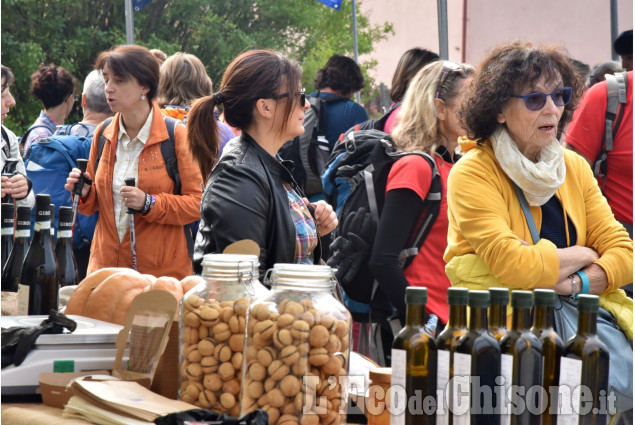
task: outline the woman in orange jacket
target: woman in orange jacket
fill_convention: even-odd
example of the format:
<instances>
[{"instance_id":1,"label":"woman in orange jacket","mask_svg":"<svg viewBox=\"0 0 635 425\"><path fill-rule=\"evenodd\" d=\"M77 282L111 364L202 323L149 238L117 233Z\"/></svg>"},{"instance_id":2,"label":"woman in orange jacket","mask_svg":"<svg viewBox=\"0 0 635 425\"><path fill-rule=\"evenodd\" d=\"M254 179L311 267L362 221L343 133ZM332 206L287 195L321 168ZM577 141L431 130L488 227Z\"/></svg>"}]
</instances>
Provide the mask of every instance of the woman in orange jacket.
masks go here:
<instances>
[{"instance_id":1,"label":"woman in orange jacket","mask_svg":"<svg viewBox=\"0 0 635 425\"><path fill-rule=\"evenodd\" d=\"M192 265L188 252L184 226L200 218L201 185L202 178L187 146L185 126L176 125L174 132L174 144L181 184L180 194L174 194L174 181L168 174L161 150L161 143L169 139L168 127L155 100L159 82L159 66L150 52L142 46L126 45L101 53L94 67L103 72L107 101L116 116L102 131L103 122L95 133L85 178L90 183L83 186L79 210L84 214L101 211L95 231L88 269L88 273L103 267L133 267L128 209L134 210L134 221L137 271L156 276L172 276L180 279L192 273ZM79 169L72 169L67 180L66 189L72 191L80 176ZM98 139L101 132L105 140L96 173L95 162L98 156ZM136 186L126 186L124 182L128 178L135 178Z\"/></svg>"}]
</instances>

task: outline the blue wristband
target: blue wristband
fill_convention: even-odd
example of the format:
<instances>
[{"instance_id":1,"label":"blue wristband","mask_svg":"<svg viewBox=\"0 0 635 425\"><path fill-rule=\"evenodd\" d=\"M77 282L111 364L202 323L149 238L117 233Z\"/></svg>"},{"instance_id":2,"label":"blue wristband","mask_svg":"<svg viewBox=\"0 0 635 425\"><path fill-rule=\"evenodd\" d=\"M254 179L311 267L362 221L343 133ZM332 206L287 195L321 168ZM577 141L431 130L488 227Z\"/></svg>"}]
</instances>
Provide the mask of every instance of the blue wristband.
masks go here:
<instances>
[{"instance_id":1,"label":"blue wristband","mask_svg":"<svg viewBox=\"0 0 635 425\"><path fill-rule=\"evenodd\" d=\"M582 285L580 294L589 294L590 286L590 282L588 278L588 277L584 271L581 270L575 273L579 275Z\"/></svg>"}]
</instances>

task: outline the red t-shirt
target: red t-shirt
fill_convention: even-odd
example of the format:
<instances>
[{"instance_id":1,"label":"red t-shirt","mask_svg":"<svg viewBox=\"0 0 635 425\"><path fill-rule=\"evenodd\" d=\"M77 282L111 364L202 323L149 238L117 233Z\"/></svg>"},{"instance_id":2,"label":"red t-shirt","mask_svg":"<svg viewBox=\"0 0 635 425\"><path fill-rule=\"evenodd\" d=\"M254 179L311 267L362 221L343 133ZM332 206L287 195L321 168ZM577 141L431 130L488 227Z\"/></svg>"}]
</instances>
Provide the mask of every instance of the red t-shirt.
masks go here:
<instances>
[{"instance_id":1,"label":"red t-shirt","mask_svg":"<svg viewBox=\"0 0 635 425\"><path fill-rule=\"evenodd\" d=\"M607 161L608 169L604 192L617 220L633 223L633 201L633 72L628 72L627 99L622 120L614 140L614 146L612 151L608 153ZM584 95L578 108L574 114L572 121L566 130L565 141L574 147L578 152L591 161L595 160L600 151L605 122L605 116L607 100L607 93L606 82L601 82L591 87ZM603 181L599 180L600 186Z\"/></svg>"},{"instance_id":2,"label":"red t-shirt","mask_svg":"<svg viewBox=\"0 0 635 425\"><path fill-rule=\"evenodd\" d=\"M436 314L443 323L447 323L449 312L447 301L447 290L450 286L449 280L445 273L445 263L443 259L443 255L447 245L447 235L449 222L447 212L447 180L452 164L444 161L436 154L434 158L441 177L442 185L442 197L439 214L418 254L404 271L404 275L411 286L426 287L428 291L427 312ZM386 191L405 188L416 192L423 201L430 188L432 175L430 167L425 159L417 155L408 155L396 162L391 168L387 182Z\"/></svg>"},{"instance_id":3,"label":"red t-shirt","mask_svg":"<svg viewBox=\"0 0 635 425\"><path fill-rule=\"evenodd\" d=\"M384 132L391 134L394 129L398 123L399 121L399 114L402 107L402 105L397 106L393 111L387 119L384 126Z\"/></svg>"}]
</instances>

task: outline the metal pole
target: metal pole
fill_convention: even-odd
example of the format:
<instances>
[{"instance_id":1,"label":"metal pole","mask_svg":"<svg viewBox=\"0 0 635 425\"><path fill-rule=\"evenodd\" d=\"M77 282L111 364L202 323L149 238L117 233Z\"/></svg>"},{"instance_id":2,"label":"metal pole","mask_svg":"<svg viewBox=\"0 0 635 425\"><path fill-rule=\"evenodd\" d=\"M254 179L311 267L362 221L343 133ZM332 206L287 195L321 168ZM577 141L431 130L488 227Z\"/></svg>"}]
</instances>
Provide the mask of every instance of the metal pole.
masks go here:
<instances>
[{"instance_id":1,"label":"metal pole","mask_svg":"<svg viewBox=\"0 0 635 425\"><path fill-rule=\"evenodd\" d=\"M352 0L352 4L353 26L353 31L354 53L354 59L357 64L358 62L358 47L357 30L356 7L356 0ZM359 90L356 94L356 100L358 104L361 104L361 96Z\"/></svg>"},{"instance_id":2,"label":"metal pole","mask_svg":"<svg viewBox=\"0 0 635 425\"><path fill-rule=\"evenodd\" d=\"M448 47L448 27L447 4L447 0L437 0L438 18L439 51L439 55L441 59L445 60L449 60Z\"/></svg>"},{"instance_id":3,"label":"metal pole","mask_svg":"<svg viewBox=\"0 0 635 425\"><path fill-rule=\"evenodd\" d=\"M614 40L618 37L618 30L617 9L617 0L610 0L610 21L611 29L610 50L613 61L620 61L619 55L615 52L613 48L613 44Z\"/></svg>"},{"instance_id":4,"label":"metal pole","mask_svg":"<svg viewBox=\"0 0 635 425\"><path fill-rule=\"evenodd\" d=\"M125 0L125 12L126 34L126 40L127 44L134 44L134 24L133 11L132 0Z\"/></svg>"}]
</instances>

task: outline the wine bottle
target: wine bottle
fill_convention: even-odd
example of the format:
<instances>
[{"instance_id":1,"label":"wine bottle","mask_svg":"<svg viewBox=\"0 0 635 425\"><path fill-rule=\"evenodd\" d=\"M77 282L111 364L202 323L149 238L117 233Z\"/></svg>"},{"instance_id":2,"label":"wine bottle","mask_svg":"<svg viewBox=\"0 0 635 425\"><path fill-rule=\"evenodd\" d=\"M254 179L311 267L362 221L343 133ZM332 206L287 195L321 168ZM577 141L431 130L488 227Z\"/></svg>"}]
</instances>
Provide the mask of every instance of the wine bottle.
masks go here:
<instances>
[{"instance_id":1,"label":"wine bottle","mask_svg":"<svg viewBox=\"0 0 635 425\"><path fill-rule=\"evenodd\" d=\"M23 265L18 292L18 315L48 315L52 309L57 311L59 286L58 275L58 266L51 237L50 228L51 220L50 195L39 193L36 197L36 220L33 239Z\"/></svg>"},{"instance_id":2,"label":"wine bottle","mask_svg":"<svg viewBox=\"0 0 635 425\"><path fill-rule=\"evenodd\" d=\"M51 213L50 218L50 233L52 238L51 241L54 247L55 245L55 218L56 208L54 204L50 204L50 209Z\"/></svg>"},{"instance_id":3,"label":"wine bottle","mask_svg":"<svg viewBox=\"0 0 635 425\"><path fill-rule=\"evenodd\" d=\"M2 203L1 208L1 234L0 238L1 242L1 260L0 267L4 268L5 265L9 257L13 245L14 233L14 217L15 207L13 203Z\"/></svg>"},{"instance_id":4,"label":"wine bottle","mask_svg":"<svg viewBox=\"0 0 635 425\"><path fill-rule=\"evenodd\" d=\"M559 419L568 417L578 419L573 422L582 425L603 424L607 423L607 405L609 370L609 353L606 346L597 335L597 318L599 307L599 296L585 294L578 296L578 328L575 336L565 343L560 365L560 384L561 392L565 386L570 390L561 394L564 405ZM582 391L572 391L579 385Z\"/></svg>"},{"instance_id":5,"label":"wine bottle","mask_svg":"<svg viewBox=\"0 0 635 425\"><path fill-rule=\"evenodd\" d=\"M437 394L443 395L443 398L438 400L439 404L439 408L437 411L437 423L442 424L452 424L452 418L447 401L446 395L448 384L452 376L453 364L453 353L459 339L468 331L467 326L467 311L468 291L466 288L450 287L448 292L449 318L445 328L439 335L436 340L438 361L437 366Z\"/></svg>"},{"instance_id":6,"label":"wine bottle","mask_svg":"<svg viewBox=\"0 0 635 425\"><path fill-rule=\"evenodd\" d=\"M511 294L512 314L512 326L510 330L500 341L501 355L501 374L505 379L504 385L506 389L512 386L510 401L512 405L506 406L507 413L501 417L501 424L522 425L540 424L541 415L536 413L542 403L540 387L542 382L542 348L538 337L530 331L531 321L531 310L533 306L533 295L531 291L514 290Z\"/></svg>"},{"instance_id":7,"label":"wine bottle","mask_svg":"<svg viewBox=\"0 0 635 425\"><path fill-rule=\"evenodd\" d=\"M500 406L503 396L502 391L496 389L496 378L500 376L501 351L498 342L488 331L488 318L487 314L490 301L490 292L481 290L474 290L468 292L468 304L470 308L468 332L460 338L454 352L452 397L453 425L500 425Z\"/></svg>"},{"instance_id":8,"label":"wine bottle","mask_svg":"<svg viewBox=\"0 0 635 425\"><path fill-rule=\"evenodd\" d=\"M425 329L426 319L425 307L427 300L427 289L419 287L407 287L405 301L407 305L406 316L406 325L394 339L392 347L392 370L391 385L405 388L405 400L401 400L397 397L391 397L392 412L404 412L391 415L391 425L404 424L436 424L437 352L433 336Z\"/></svg>"},{"instance_id":9,"label":"wine bottle","mask_svg":"<svg viewBox=\"0 0 635 425\"><path fill-rule=\"evenodd\" d=\"M78 284L78 273L76 260L73 252L72 237L72 227L73 211L72 207L62 206L59 209L59 214L57 240L55 251L59 267L59 277L60 287Z\"/></svg>"},{"instance_id":10,"label":"wine bottle","mask_svg":"<svg viewBox=\"0 0 635 425\"><path fill-rule=\"evenodd\" d=\"M29 248L31 233L31 208L24 206L18 206L16 215L17 223L15 233L15 238L11 254L2 272L2 291L13 292L17 292L20 280L23 263Z\"/></svg>"},{"instance_id":11,"label":"wine bottle","mask_svg":"<svg viewBox=\"0 0 635 425\"><path fill-rule=\"evenodd\" d=\"M538 338L541 344L543 360L543 371L542 386L544 389L543 395L544 397L541 405L542 417L542 425L556 425L557 421L557 399L560 370L560 360L563 348L563 341L553 328L554 314L554 310L556 299L556 295L553 290L543 289L536 289L534 292L534 323L531 330Z\"/></svg>"},{"instance_id":12,"label":"wine bottle","mask_svg":"<svg viewBox=\"0 0 635 425\"><path fill-rule=\"evenodd\" d=\"M507 332L507 307L509 303L509 290L506 288L489 288L490 298L490 305L488 313L489 332L496 338L499 343L506 334Z\"/></svg>"}]
</instances>

